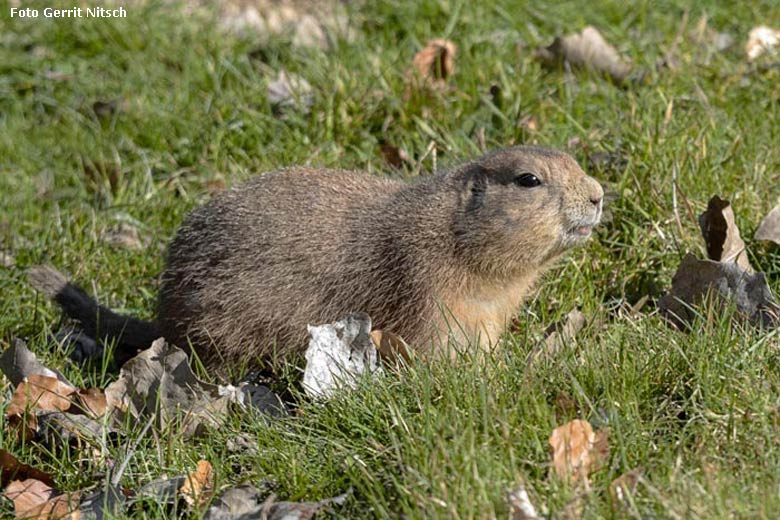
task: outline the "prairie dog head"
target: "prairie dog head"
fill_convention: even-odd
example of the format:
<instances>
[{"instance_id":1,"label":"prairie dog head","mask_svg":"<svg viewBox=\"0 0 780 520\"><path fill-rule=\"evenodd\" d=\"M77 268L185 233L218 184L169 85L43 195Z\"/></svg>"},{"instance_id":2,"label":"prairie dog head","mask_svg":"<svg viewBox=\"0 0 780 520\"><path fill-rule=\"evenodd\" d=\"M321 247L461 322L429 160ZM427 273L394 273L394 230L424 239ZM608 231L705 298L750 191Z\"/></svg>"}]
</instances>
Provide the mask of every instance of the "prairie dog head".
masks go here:
<instances>
[{"instance_id":1,"label":"prairie dog head","mask_svg":"<svg viewBox=\"0 0 780 520\"><path fill-rule=\"evenodd\" d=\"M461 181L460 203L453 224L457 244L473 268L477 270L508 273L543 266L567 250L587 241L602 216L603 189L595 179L586 175L573 158L565 153L540 147L518 146L497 151L477 159L457 170L455 174Z\"/></svg>"}]
</instances>

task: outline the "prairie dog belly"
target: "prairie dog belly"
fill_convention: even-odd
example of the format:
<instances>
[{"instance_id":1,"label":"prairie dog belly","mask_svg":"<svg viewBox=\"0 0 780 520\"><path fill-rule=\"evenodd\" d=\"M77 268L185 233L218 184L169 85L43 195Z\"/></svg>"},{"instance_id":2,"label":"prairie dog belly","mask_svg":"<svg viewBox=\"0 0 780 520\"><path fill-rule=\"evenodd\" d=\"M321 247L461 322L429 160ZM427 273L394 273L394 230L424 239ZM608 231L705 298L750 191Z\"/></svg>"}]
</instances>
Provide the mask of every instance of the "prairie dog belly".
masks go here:
<instances>
[{"instance_id":1,"label":"prairie dog belly","mask_svg":"<svg viewBox=\"0 0 780 520\"><path fill-rule=\"evenodd\" d=\"M443 322L439 327L439 339L441 347L446 347L449 340L453 340L462 348L472 345L484 350L492 350L531 289L537 277L537 272L530 272L509 282L500 283L490 282L472 283L469 288L443 304Z\"/></svg>"}]
</instances>

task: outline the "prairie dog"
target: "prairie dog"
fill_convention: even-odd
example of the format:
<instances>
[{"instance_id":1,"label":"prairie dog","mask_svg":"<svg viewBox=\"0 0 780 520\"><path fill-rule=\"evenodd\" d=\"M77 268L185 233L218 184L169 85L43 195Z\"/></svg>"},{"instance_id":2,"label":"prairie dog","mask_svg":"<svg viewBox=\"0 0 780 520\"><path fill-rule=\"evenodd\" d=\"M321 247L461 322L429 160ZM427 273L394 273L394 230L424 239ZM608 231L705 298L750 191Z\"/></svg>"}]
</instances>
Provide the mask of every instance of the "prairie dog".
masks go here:
<instances>
[{"instance_id":1,"label":"prairie dog","mask_svg":"<svg viewBox=\"0 0 780 520\"><path fill-rule=\"evenodd\" d=\"M492 348L541 274L566 251L585 242L601 219L603 192L599 182L586 175L568 154L540 147L519 146L498 150L436 175L406 182L350 171L295 167L263 174L221 193L186 217L170 245L159 297L157 318L153 323L122 316L101 307L59 273L48 267L34 268L30 274L34 285L54 298L95 337L119 338L120 352L148 347L153 338L161 335L181 347L191 346L209 367L302 351L306 345L306 325L330 322L356 310L370 314L375 327L396 332L413 348L432 356L448 351L449 341Z\"/></svg>"}]
</instances>

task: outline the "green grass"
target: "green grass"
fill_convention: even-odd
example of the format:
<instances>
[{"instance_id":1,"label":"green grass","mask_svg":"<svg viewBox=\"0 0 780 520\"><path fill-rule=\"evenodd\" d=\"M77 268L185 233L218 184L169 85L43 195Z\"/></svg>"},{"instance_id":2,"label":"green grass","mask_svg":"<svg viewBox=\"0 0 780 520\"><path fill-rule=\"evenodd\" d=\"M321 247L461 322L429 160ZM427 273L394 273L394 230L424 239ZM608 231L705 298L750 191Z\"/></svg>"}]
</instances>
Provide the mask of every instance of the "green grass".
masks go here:
<instances>
[{"instance_id":1,"label":"green grass","mask_svg":"<svg viewBox=\"0 0 780 520\"><path fill-rule=\"evenodd\" d=\"M24 336L37 354L79 384L104 386L114 377L98 369L83 371L50 347L45 335L58 327L59 311L30 288L23 269L45 261L63 269L112 307L144 317L152 316L164 248L184 214L209 196L209 186L220 179L230 186L260 171L300 163L390 172L379 153L380 141L403 147L418 162L434 140L439 168L479 153L476 137L483 128L488 148L531 142L563 148L576 137L592 152L622 152L627 166L589 171L618 192L611 222L603 226L595 240L560 262L522 312L520 330L494 357L408 368L324 405L303 403L299 415L272 423L247 415L199 440L184 441L173 432L152 432L132 459L122 484L134 488L159 476L191 471L200 457L215 464L219 485L269 480L281 499L315 500L353 489L352 499L336 513L348 517L471 518L506 517L505 492L523 478L536 505L561 513L577 491L549 477L548 439L553 427L578 416L611 429L612 455L585 498L585 517L776 518L780 512L777 476L780 472L780 336L731 326L727 317L704 315L689 336L666 328L651 304L662 294L685 251L704 252L695 217L716 192L732 201L743 235L748 239L780 195L779 69L760 70L745 63L742 48L749 30L760 23L780 28L780 14L774 1L622 2L603 0L585 8L581 2L498 2L493 6L464 2L371 2L351 8L357 36L327 52L292 47L289 36L238 38L221 33L208 16L181 16L173 6L134 6L127 20L29 21L9 18L9 2L0 0L0 246L16 258L16 268L0 268L0 343ZM533 48L592 23L646 74L643 83L621 88L594 74L544 70L532 58ZM449 37L459 46L451 92L404 98L406 71L416 50L433 37ZM63 489L74 490L100 479L106 466L73 448L53 456L0 432L0 446L53 473ZM527 371L525 359L546 326L577 305L591 322L561 353ZM265 98L266 84L280 67L305 77L316 93L310 114L292 111L279 119ZM640 465L646 470L631 509L613 509L607 489L612 479ZM123 219L135 222L151 243L140 252L112 248L100 237ZM780 294L780 251L747 239L753 265L767 273L774 292ZM711 29L732 33L737 44L721 53L690 38L704 14ZM241 431L257 438L259 455L228 453L225 440ZM679 67L656 71L656 60L674 47ZM92 104L117 100L116 113L96 117ZM681 226L677 225L671 202L676 170ZM533 133L518 123L526 114L537 117L541 127ZM646 294L652 303L633 315L627 308ZM491 85L500 87L502 103L491 102ZM587 166L587 151L578 147L571 152ZM561 409L559 396L569 396L575 406ZM111 458L122 459L123 447L111 447Z\"/></svg>"}]
</instances>

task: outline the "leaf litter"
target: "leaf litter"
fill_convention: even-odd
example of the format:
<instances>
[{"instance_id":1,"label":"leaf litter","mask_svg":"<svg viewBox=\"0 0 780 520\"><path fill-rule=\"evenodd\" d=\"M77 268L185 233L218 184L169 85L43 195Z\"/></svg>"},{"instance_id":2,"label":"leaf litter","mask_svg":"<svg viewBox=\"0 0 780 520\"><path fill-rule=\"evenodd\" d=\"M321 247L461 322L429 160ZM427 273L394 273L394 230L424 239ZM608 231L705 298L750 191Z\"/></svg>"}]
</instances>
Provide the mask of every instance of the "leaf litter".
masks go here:
<instances>
[{"instance_id":1,"label":"leaf litter","mask_svg":"<svg viewBox=\"0 0 780 520\"><path fill-rule=\"evenodd\" d=\"M104 439L118 427L125 425L124 417L149 421L144 431L155 422L159 425L167 425L178 419L184 435L195 435L199 428L219 426L231 407L250 408L276 415L284 412L285 406L275 394L261 385L242 383L238 386L214 385L198 380L188 366L185 353L161 339L122 366L119 378L104 391L98 388L79 389L39 362L19 339L0 356L0 366L9 379L19 383L7 411L8 416L34 418L35 440L51 445L77 440L77 447L84 447L84 441ZM52 519L56 518L87 519L121 515L142 498L150 497L161 505L182 503L193 509L206 507L214 492L214 471L210 462L202 459L191 473L177 477L157 479L138 488L135 492L122 489L118 484L124 464L111 472L115 475L89 492L85 489L65 493L59 492L51 475L21 462L9 452L0 449L0 468L2 472L3 495L13 501L16 518ZM262 495L258 489L251 509L267 518L310 518L317 512L344 501L347 495L315 502L279 502L267 489ZM233 515L229 509L220 509L220 501L209 512L211 518L253 518ZM127 501L127 493L135 495L136 499ZM368 334L366 340L374 348ZM24 442L34 439L31 434ZM130 457L135 448L128 451Z\"/></svg>"},{"instance_id":2,"label":"leaf litter","mask_svg":"<svg viewBox=\"0 0 780 520\"><path fill-rule=\"evenodd\" d=\"M755 272L748 260L745 246L735 222L733 211L728 202L715 195L709 202L707 210L699 216L700 227L705 240L709 259L702 260L690 253L686 254L673 278L671 290L659 300L659 309L668 322L685 331L698 314L696 308L709 299L719 306L734 305L741 316L752 324L769 329L780 326L780 309L762 272Z\"/></svg>"},{"instance_id":3,"label":"leaf litter","mask_svg":"<svg viewBox=\"0 0 780 520\"><path fill-rule=\"evenodd\" d=\"M536 50L535 57L546 66L558 66L565 64L575 68L583 68L605 74L618 84L624 83L629 77L632 71L632 65L620 55L616 49L611 45L595 27L587 26L580 32L561 37L556 37L552 43L546 47L541 47Z\"/></svg>"},{"instance_id":4,"label":"leaf litter","mask_svg":"<svg viewBox=\"0 0 780 520\"><path fill-rule=\"evenodd\" d=\"M548 441L551 449L553 462L552 468L559 479L587 483L588 476L602 467L606 462L609 456L609 428L602 428L595 432L589 422L580 419L576 419L554 429Z\"/></svg>"},{"instance_id":5,"label":"leaf litter","mask_svg":"<svg viewBox=\"0 0 780 520\"><path fill-rule=\"evenodd\" d=\"M762 221L754 236L755 240L768 241L780 245L780 205L773 208Z\"/></svg>"}]
</instances>

